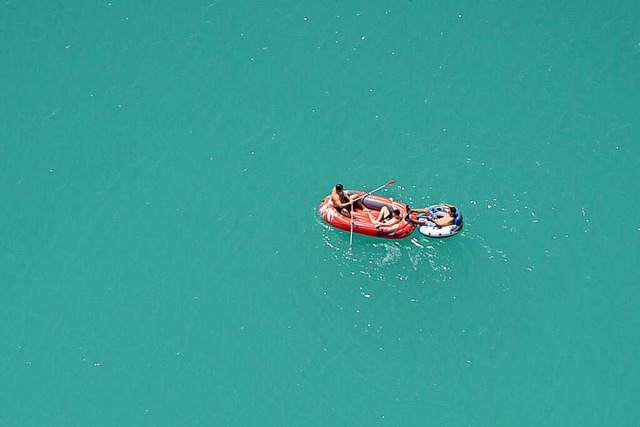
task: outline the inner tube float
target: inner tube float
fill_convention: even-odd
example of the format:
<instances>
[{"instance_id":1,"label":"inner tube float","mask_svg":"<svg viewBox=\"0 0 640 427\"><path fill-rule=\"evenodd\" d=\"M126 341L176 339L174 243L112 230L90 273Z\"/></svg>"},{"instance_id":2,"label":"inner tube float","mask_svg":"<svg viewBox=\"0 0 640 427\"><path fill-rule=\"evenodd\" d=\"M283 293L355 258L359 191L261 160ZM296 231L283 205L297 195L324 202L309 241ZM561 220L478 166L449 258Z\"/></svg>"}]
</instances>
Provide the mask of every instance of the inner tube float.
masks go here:
<instances>
[{"instance_id":1,"label":"inner tube float","mask_svg":"<svg viewBox=\"0 0 640 427\"><path fill-rule=\"evenodd\" d=\"M429 220L431 216L439 218L447 215L447 211L445 206L437 205L432 205L427 208L431 215L424 213L419 213L411 212L410 218L414 223L423 222L425 224L417 226L420 233L429 237L440 238L450 237L460 232L463 227L463 217L460 211L456 210L453 224L447 226L439 227L433 222Z\"/></svg>"},{"instance_id":2,"label":"inner tube float","mask_svg":"<svg viewBox=\"0 0 640 427\"><path fill-rule=\"evenodd\" d=\"M353 214L353 232L365 235L390 239L401 239L410 235L415 230L415 224L405 219L409 211L409 207L404 203L396 201L377 195L367 195L362 199L364 206L370 211L368 212L358 209L354 209ZM345 231L350 232L351 228L351 217L341 214L332 203L330 194L319 203L319 213L325 222L334 227ZM369 213L376 219L383 206L386 206L390 212L399 208L401 221L391 225L387 226L383 224L379 228L370 220ZM367 193L360 191L345 191L349 195L355 195L360 196Z\"/></svg>"}]
</instances>

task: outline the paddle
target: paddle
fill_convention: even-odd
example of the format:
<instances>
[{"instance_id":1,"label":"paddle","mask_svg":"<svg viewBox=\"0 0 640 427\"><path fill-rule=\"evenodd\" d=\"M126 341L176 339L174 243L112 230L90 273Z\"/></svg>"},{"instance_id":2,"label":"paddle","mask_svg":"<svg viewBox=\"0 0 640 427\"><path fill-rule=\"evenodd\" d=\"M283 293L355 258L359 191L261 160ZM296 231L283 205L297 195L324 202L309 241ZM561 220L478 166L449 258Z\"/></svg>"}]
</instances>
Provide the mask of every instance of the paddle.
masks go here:
<instances>
[{"instance_id":1,"label":"paddle","mask_svg":"<svg viewBox=\"0 0 640 427\"><path fill-rule=\"evenodd\" d=\"M352 203L354 203L380 190L381 189L391 185L395 184L395 180L392 180L377 188L354 199Z\"/></svg>"},{"instance_id":2,"label":"paddle","mask_svg":"<svg viewBox=\"0 0 640 427\"><path fill-rule=\"evenodd\" d=\"M353 231L354 227L353 212L353 204L352 207L350 211L351 220L350 223L350 239L349 243L350 249L352 245Z\"/></svg>"},{"instance_id":3,"label":"paddle","mask_svg":"<svg viewBox=\"0 0 640 427\"><path fill-rule=\"evenodd\" d=\"M350 210L351 217L350 240L350 244L349 242L350 248L352 244L353 232L354 223L353 218L353 212L354 208L353 203L354 203L386 187L395 184L395 180L391 180L383 185L369 192L357 197L357 198L352 201L351 212Z\"/></svg>"}]
</instances>

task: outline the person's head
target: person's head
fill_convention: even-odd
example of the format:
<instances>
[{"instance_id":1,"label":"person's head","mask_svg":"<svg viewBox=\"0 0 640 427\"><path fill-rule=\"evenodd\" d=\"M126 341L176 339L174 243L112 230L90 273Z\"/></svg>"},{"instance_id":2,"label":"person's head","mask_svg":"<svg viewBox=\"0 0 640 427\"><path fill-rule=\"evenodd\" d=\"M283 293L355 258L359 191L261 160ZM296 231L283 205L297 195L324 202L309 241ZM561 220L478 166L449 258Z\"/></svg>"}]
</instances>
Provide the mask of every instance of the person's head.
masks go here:
<instances>
[{"instance_id":1,"label":"person's head","mask_svg":"<svg viewBox=\"0 0 640 427\"><path fill-rule=\"evenodd\" d=\"M452 217L455 217L456 213L456 211L457 211L455 207L451 206L449 212Z\"/></svg>"},{"instance_id":2,"label":"person's head","mask_svg":"<svg viewBox=\"0 0 640 427\"><path fill-rule=\"evenodd\" d=\"M401 214L400 210L398 208L394 208L392 212L392 216L396 218L399 218Z\"/></svg>"},{"instance_id":3,"label":"person's head","mask_svg":"<svg viewBox=\"0 0 640 427\"><path fill-rule=\"evenodd\" d=\"M335 188L338 193L342 193L344 190L343 184L339 184L341 183L337 184L336 184Z\"/></svg>"}]
</instances>

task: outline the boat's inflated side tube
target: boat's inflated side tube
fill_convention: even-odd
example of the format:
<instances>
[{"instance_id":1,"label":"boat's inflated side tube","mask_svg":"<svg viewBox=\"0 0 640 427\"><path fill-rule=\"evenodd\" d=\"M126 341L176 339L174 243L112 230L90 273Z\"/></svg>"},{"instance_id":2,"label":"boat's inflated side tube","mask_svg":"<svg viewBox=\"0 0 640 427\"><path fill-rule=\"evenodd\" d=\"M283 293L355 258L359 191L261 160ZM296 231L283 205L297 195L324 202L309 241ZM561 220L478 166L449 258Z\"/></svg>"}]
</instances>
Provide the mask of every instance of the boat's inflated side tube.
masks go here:
<instances>
[{"instance_id":1,"label":"boat's inflated side tube","mask_svg":"<svg viewBox=\"0 0 640 427\"><path fill-rule=\"evenodd\" d=\"M446 216L447 214L443 207L439 206L430 206L428 209L435 217L440 218Z\"/></svg>"},{"instance_id":2,"label":"boat's inflated side tube","mask_svg":"<svg viewBox=\"0 0 640 427\"><path fill-rule=\"evenodd\" d=\"M461 226L463 221L462 214L457 209L454 219L454 225L459 226Z\"/></svg>"},{"instance_id":3,"label":"boat's inflated side tube","mask_svg":"<svg viewBox=\"0 0 640 427\"><path fill-rule=\"evenodd\" d=\"M388 212L392 212L394 208L389 204L383 202L379 200L367 198L368 197L364 197L362 200L365 207L369 209L380 211L384 205L390 211Z\"/></svg>"}]
</instances>

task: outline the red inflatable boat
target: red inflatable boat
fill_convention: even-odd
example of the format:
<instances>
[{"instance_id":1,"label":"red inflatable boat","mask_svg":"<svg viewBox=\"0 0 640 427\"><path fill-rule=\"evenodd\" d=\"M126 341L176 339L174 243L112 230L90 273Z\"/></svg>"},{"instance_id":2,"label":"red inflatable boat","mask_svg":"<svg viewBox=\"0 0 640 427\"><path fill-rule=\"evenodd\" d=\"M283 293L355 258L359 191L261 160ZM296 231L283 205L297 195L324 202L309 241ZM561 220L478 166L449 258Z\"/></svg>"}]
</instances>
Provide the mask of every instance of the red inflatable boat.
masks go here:
<instances>
[{"instance_id":1,"label":"red inflatable boat","mask_svg":"<svg viewBox=\"0 0 640 427\"><path fill-rule=\"evenodd\" d=\"M355 209L353 212L353 232L370 236L392 239L401 239L407 237L414 231L415 225L404 220L388 226L383 224L378 229L371 219L370 215L375 219L384 205L391 211L394 209L400 209L400 218L405 218L409 208L406 204L376 195L367 195L362 199L364 206L369 210ZM319 206L319 214L327 223L339 229L350 232L351 228L351 217L341 214L333 204L330 195L323 199ZM349 195L363 195L367 193L359 191L347 191Z\"/></svg>"}]
</instances>

